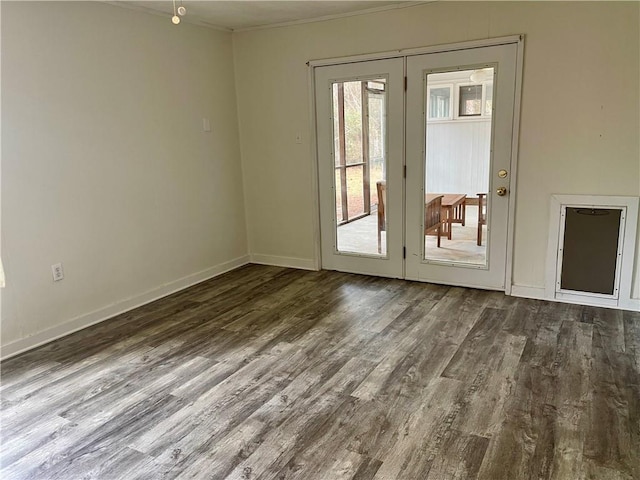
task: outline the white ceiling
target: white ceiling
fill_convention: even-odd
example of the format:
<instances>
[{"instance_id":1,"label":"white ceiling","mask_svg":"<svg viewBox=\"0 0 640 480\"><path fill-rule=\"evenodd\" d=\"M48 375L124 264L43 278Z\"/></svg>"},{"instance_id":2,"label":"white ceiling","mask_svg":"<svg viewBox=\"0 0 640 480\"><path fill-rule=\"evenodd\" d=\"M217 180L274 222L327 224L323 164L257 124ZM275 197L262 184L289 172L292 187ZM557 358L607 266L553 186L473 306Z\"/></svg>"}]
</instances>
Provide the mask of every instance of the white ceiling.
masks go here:
<instances>
[{"instance_id":1,"label":"white ceiling","mask_svg":"<svg viewBox=\"0 0 640 480\"><path fill-rule=\"evenodd\" d=\"M181 0L187 11L184 21L230 30L249 29L288 23L326 18L408 6L421 2L375 0L371 1L358 0L340 1L309 0L305 1L203 1ZM155 13L166 14L169 22L173 11L172 0L144 0L142 1L126 1L108 2L113 4L131 8L146 10ZM176 5L180 6L180 0L176 0Z\"/></svg>"}]
</instances>

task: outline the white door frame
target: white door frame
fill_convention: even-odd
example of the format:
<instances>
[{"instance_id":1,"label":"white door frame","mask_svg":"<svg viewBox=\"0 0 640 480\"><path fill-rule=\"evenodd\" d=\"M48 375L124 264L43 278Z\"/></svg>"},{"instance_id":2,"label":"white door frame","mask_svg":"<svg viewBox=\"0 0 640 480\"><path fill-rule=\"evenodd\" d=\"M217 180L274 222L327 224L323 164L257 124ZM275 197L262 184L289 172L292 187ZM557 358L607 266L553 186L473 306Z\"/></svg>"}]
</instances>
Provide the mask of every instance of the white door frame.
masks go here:
<instances>
[{"instance_id":1,"label":"white door frame","mask_svg":"<svg viewBox=\"0 0 640 480\"><path fill-rule=\"evenodd\" d=\"M322 267L336 270L396 278L404 278L403 246L404 242L404 193L403 170L404 148L404 60L400 57L387 59L319 67L315 72L316 90L316 111L318 120L316 133L319 139L317 147L319 160L318 169L318 182L320 193L321 239ZM339 155L334 150L334 119L336 114L333 110L333 88L336 83L382 79L386 79L385 101L385 178L387 182L386 233L387 247L383 255L353 251L340 251L337 238L338 222L336 215L336 191L340 189L335 180L335 158ZM325 161L331 157L331 163Z\"/></svg>"},{"instance_id":2,"label":"white door frame","mask_svg":"<svg viewBox=\"0 0 640 480\"><path fill-rule=\"evenodd\" d=\"M312 215L314 234L314 256L313 263L316 270L321 270L320 206L320 194L318 172L318 156L316 130L316 116L314 71L316 67L391 58L404 57L406 62L406 57L419 54L447 52L489 46L512 44L517 44L516 74L513 118L511 172L509 186L507 238L507 246L505 270L505 294L510 295L512 290L513 256L516 198L518 153L523 66L524 40L523 34L476 40L447 44L341 57L311 60L307 62L308 72L309 100L310 141L312 193L314 214Z\"/></svg>"}]
</instances>

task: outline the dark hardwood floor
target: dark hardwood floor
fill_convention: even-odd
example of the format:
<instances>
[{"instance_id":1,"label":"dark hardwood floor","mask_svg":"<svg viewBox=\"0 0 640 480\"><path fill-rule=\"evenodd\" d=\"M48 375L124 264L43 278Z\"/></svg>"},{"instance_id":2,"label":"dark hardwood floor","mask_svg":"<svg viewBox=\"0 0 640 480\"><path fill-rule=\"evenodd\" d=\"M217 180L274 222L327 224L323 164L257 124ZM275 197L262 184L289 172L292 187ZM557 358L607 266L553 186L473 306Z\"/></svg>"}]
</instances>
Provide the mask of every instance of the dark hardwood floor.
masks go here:
<instances>
[{"instance_id":1,"label":"dark hardwood floor","mask_svg":"<svg viewBox=\"0 0 640 480\"><path fill-rule=\"evenodd\" d=\"M497 293L329 272L314 272L250 265L8 360L2 363L1 479L175 479L306 480L585 479L640 479L640 314L514 298Z\"/></svg>"}]
</instances>

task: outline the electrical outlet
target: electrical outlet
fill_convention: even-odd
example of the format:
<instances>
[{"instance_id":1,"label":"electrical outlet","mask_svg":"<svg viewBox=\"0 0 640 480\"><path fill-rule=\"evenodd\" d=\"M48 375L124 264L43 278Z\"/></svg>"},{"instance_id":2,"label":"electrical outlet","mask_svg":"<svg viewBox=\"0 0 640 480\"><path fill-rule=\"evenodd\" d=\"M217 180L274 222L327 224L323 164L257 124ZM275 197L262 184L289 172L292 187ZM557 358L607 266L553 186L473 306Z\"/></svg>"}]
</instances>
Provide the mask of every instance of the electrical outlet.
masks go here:
<instances>
[{"instance_id":1,"label":"electrical outlet","mask_svg":"<svg viewBox=\"0 0 640 480\"><path fill-rule=\"evenodd\" d=\"M61 263L59 263L51 266L53 278L54 282L56 282L64 279L64 275L63 268Z\"/></svg>"},{"instance_id":2,"label":"electrical outlet","mask_svg":"<svg viewBox=\"0 0 640 480\"><path fill-rule=\"evenodd\" d=\"M295 138L295 143L297 144L301 144L302 142L302 137L300 132L297 132Z\"/></svg>"}]
</instances>

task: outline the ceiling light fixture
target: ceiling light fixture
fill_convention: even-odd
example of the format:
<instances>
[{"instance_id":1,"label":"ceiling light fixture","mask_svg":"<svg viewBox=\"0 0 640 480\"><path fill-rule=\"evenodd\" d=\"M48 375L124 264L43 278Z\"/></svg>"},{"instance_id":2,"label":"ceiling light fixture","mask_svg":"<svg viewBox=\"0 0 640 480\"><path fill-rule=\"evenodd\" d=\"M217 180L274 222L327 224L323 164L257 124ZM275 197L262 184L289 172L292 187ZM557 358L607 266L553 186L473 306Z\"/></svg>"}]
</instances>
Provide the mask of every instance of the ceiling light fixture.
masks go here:
<instances>
[{"instance_id":1,"label":"ceiling light fixture","mask_svg":"<svg viewBox=\"0 0 640 480\"><path fill-rule=\"evenodd\" d=\"M182 1L181 0L181 5L176 10L176 0L173 0L173 15L171 19L171 20L173 24L178 25L181 21L181 20L180 16L184 16L186 13L186 8L182 5Z\"/></svg>"},{"instance_id":2,"label":"ceiling light fixture","mask_svg":"<svg viewBox=\"0 0 640 480\"><path fill-rule=\"evenodd\" d=\"M486 68L482 69L474 70L471 74L469 78L470 81L476 83L482 83L483 81L487 81L491 79L493 75L493 68Z\"/></svg>"}]
</instances>

